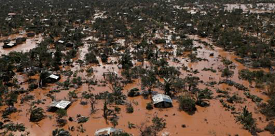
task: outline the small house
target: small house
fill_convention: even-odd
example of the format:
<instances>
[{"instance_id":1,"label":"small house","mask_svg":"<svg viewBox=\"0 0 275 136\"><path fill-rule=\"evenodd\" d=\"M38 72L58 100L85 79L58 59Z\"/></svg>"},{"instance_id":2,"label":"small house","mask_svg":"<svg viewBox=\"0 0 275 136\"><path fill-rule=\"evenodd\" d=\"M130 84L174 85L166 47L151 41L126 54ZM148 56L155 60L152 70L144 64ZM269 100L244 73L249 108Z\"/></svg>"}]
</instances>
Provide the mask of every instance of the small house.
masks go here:
<instances>
[{"instance_id":1,"label":"small house","mask_svg":"<svg viewBox=\"0 0 275 136\"><path fill-rule=\"evenodd\" d=\"M172 98L171 100L170 96L162 94L156 94L158 95L154 95L152 98L154 106L158 108L166 108L173 107L172 102Z\"/></svg>"},{"instance_id":2,"label":"small house","mask_svg":"<svg viewBox=\"0 0 275 136\"><path fill-rule=\"evenodd\" d=\"M17 45L16 44L15 42L14 42L10 42L8 43L4 43L3 48L11 48Z\"/></svg>"},{"instance_id":3,"label":"small house","mask_svg":"<svg viewBox=\"0 0 275 136\"><path fill-rule=\"evenodd\" d=\"M17 15L15 14L17 13L8 13L8 16L12 17Z\"/></svg>"},{"instance_id":4,"label":"small house","mask_svg":"<svg viewBox=\"0 0 275 136\"><path fill-rule=\"evenodd\" d=\"M59 81L61 77L60 76L55 74L52 74L48 76L47 79L48 84L49 83L53 83L58 81L58 79Z\"/></svg>"},{"instance_id":5,"label":"small house","mask_svg":"<svg viewBox=\"0 0 275 136\"><path fill-rule=\"evenodd\" d=\"M96 131L94 135L97 136L110 136L114 134L118 134L123 132L123 130L110 127L106 128L103 128Z\"/></svg>"},{"instance_id":6,"label":"small house","mask_svg":"<svg viewBox=\"0 0 275 136\"><path fill-rule=\"evenodd\" d=\"M64 109L68 108L71 103L70 101L62 100L60 101L54 101L50 104L49 109L50 110Z\"/></svg>"},{"instance_id":7,"label":"small house","mask_svg":"<svg viewBox=\"0 0 275 136\"><path fill-rule=\"evenodd\" d=\"M58 40L58 43L63 44L66 42L62 40Z\"/></svg>"}]
</instances>

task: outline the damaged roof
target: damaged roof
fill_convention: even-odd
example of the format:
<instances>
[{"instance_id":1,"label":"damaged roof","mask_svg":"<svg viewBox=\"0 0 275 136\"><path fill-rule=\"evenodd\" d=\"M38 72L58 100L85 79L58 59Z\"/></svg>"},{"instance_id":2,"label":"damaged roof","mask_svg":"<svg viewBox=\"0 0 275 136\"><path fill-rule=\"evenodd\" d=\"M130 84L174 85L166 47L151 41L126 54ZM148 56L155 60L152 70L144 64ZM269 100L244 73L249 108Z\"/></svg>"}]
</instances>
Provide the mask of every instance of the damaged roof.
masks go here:
<instances>
[{"instance_id":1,"label":"damaged roof","mask_svg":"<svg viewBox=\"0 0 275 136\"><path fill-rule=\"evenodd\" d=\"M123 131L120 129L113 128L111 127L106 127L108 128L103 128L98 130L95 132L95 136L108 135L110 135L112 133L118 133Z\"/></svg>"},{"instance_id":2,"label":"damaged roof","mask_svg":"<svg viewBox=\"0 0 275 136\"><path fill-rule=\"evenodd\" d=\"M115 133L122 132L122 130L120 129L113 128L111 127L107 127L109 128L104 128L100 129L95 132L95 136L106 135L110 135L111 133Z\"/></svg>"},{"instance_id":3,"label":"damaged roof","mask_svg":"<svg viewBox=\"0 0 275 136\"><path fill-rule=\"evenodd\" d=\"M53 101L50 106L51 107L55 107L60 109L64 109L70 104L72 103L70 101L62 100L60 101Z\"/></svg>"},{"instance_id":4,"label":"damaged roof","mask_svg":"<svg viewBox=\"0 0 275 136\"><path fill-rule=\"evenodd\" d=\"M170 96L162 94L156 94L158 95L154 95L152 98L153 100L153 104L156 104L161 102L165 102L172 103L172 98L171 100Z\"/></svg>"}]
</instances>

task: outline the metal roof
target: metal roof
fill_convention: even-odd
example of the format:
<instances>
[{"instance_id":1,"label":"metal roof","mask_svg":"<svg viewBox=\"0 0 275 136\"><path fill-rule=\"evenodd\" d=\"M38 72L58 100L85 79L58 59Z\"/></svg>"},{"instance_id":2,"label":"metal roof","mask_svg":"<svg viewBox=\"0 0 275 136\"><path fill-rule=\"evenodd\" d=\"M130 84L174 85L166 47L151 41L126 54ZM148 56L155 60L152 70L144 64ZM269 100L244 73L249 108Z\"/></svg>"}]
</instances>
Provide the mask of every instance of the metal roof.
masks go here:
<instances>
[{"instance_id":1,"label":"metal roof","mask_svg":"<svg viewBox=\"0 0 275 136\"><path fill-rule=\"evenodd\" d=\"M66 42L62 40L61 40L57 41L62 44Z\"/></svg>"},{"instance_id":2,"label":"metal roof","mask_svg":"<svg viewBox=\"0 0 275 136\"><path fill-rule=\"evenodd\" d=\"M56 81L59 77L59 76L52 74L48 77L54 79L56 79Z\"/></svg>"},{"instance_id":3,"label":"metal roof","mask_svg":"<svg viewBox=\"0 0 275 136\"><path fill-rule=\"evenodd\" d=\"M7 46L11 46L11 47L16 45L13 43L8 43Z\"/></svg>"},{"instance_id":4,"label":"metal roof","mask_svg":"<svg viewBox=\"0 0 275 136\"><path fill-rule=\"evenodd\" d=\"M161 102L165 102L172 103L172 98L171 100L170 96L162 94L156 94L158 95L154 95L152 98L153 100L153 104L156 104Z\"/></svg>"},{"instance_id":5,"label":"metal roof","mask_svg":"<svg viewBox=\"0 0 275 136\"><path fill-rule=\"evenodd\" d=\"M60 109L64 109L72 102L68 101L62 100L60 101L53 101L50 106L51 107L55 107Z\"/></svg>"},{"instance_id":6,"label":"metal roof","mask_svg":"<svg viewBox=\"0 0 275 136\"><path fill-rule=\"evenodd\" d=\"M110 135L111 133L118 132L123 132L121 131L123 130L110 127L106 127L108 128L103 128L96 131L94 135L97 136L103 135L103 134L107 135L106 134Z\"/></svg>"}]
</instances>

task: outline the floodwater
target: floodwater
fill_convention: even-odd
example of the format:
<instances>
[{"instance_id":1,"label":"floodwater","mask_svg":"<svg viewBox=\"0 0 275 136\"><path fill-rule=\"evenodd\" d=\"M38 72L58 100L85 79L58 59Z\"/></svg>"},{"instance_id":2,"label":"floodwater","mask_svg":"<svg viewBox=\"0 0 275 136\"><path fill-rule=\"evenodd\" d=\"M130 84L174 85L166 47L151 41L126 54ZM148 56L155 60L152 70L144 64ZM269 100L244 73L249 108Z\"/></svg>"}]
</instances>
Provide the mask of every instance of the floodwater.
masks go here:
<instances>
[{"instance_id":1,"label":"floodwater","mask_svg":"<svg viewBox=\"0 0 275 136\"><path fill-rule=\"evenodd\" d=\"M42 35L40 33L39 35L35 35L37 36L31 38L27 38L26 42L23 43L11 48L3 48L4 43L2 41L0 44L0 54L5 54L5 55L9 54L9 53L14 51L17 52L26 52L36 47L37 47L37 46L43 39ZM6 38L2 38L5 39L11 39L11 40L16 38L17 37L21 37L21 35L13 35Z\"/></svg>"},{"instance_id":2,"label":"floodwater","mask_svg":"<svg viewBox=\"0 0 275 136\"><path fill-rule=\"evenodd\" d=\"M234 104L236 108L236 112L240 112L244 106L248 106L249 111L251 111L257 122L257 126L262 129L266 126L265 117L258 112L255 103L245 97L242 91L238 90L234 87L223 84L217 84L212 87L200 83L198 88L203 89L207 87L213 91L214 95L214 99L210 100L210 106L205 108L197 106L197 110L193 116L178 110L178 104L176 100L173 101L173 107L166 109L159 109L155 108L149 111L145 109L147 104L152 101L149 99L145 99L141 96L133 98L127 98L127 102L132 104L134 108L134 113L130 114L126 113L126 105L120 106L121 111L118 115L119 119L116 128L120 128L134 135L139 135L139 128L145 125L150 125L151 120L155 116L161 117L165 119L167 124L165 129L158 134L167 133L173 136L179 136L186 135L190 136L207 135L217 136L230 135L250 136L251 135L248 131L243 129L241 124L235 122L235 115L225 109L220 102L220 98L216 98L217 94L215 89L228 90L230 95L237 94L241 97L247 99L242 103L238 103ZM73 103L67 110L67 118L72 117L75 121L69 122L63 128L67 130L74 125L75 130L69 132L73 135L93 135L96 130L105 127L112 126L111 123L107 124L102 116L103 114L103 100L98 100L96 105L97 113L91 114L90 104L86 105L80 105L81 101L88 101L81 98L81 93L87 91L96 94L106 91L111 91L110 84L104 83L103 72L115 72L121 77L121 71L116 64L104 64L99 60L99 65L92 65L76 66L72 68L64 68L75 72L83 68L85 72L80 72L76 75L86 79L95 79L102 83L98 85L93 85L89 86L85 83L78 88L72 88L58 92L53 94L56 100L69 99L68 95L69 91L76 91L79 99L72 99ZM176 56L169 56L169 65L179 67L183 65L188 66L188 70L197 70L200 72L192 75L197 76L205 82L214 81L218 82L224 78L218 70L218 68L223 66L222 59L224 57L232 61L236 67L233 75L230 79L236 82L244 85L250 89L250 93L259 96L265 101L269 98L262 94L263 90L249 87L249 82L238 79L238 71L247 68L235 60L236 56L232 52L227 52L218 47L210 48L197 41L204 41L210 44L214 44L209 39L201 38L195 35L187 36L194 41L195 46L202 46L197 51L197 57L207 59L202 61L195 62L191 62L189 58L185 57L176 57L180 62L174 62L170 59ZM51 84L42 89L36 89L28 94L35 96L35 100L40 100L43 102L37 105L45 110L47 117L38 123L33 123L29 122L29 109L32 107L30 102L15 105L20 111L9 116L14 123L24 123L31 136L41 135L42 136L49 136L54 129L58 127L56 121L56 114L46 111L52 100L46 96L53 89L57 88L57 84ZM82 125L86 132L82 132L77 131L80 126L76 121L78 113L90 119ZM123 92L125 95L131 89L135 87L141 89L141 82L138 78L133 83L125 85ZM78 58L84 61L84 57L88 50L88 44L86 43L81 47ZM93 67L94 71L92 77L87 77L85 69ZM166 27L164 28L170 32L166 37L168 43L172 42L170 36L173 31ZM136 125L137 129L128 129L128 122ZM213 68L218 72L203 71L202 68ZM19 75L21 83L27 79L25 74ZM25 51L25 44L19 45L17 50ZM179 77L184 78L189 72L181 70L182 74ZM159 38L165 38L161 32L155 36ZM28 39L26 43L34 42L36 38L32 39ZM123 44L125 40L119 38L117 42ZM97 41L95 37L90 37L84 40L86 41L89 39ZM117 61L117 58L111 56L109 60ZM60 82L64 82L67 77L63 76ZM160 89L156 88L153 90L160 92L164 92ZM263 132L258 135L268 135L269 133ZM174 49L166 51L175 52L176 44ZM163 50L162 45L157 46ZM183 123L187 128L182 128ZM214 56L210 56L213 52ZM22 94L19 99L23 97Z\"/></svg>"},{"instance_id":3,"label":"floodwater","mask_svg":"<svg viewBox=\"0 0 275 136\"><path fill-rule=\"evenodd\" d=\"M275 12L275 3L257 3L256 5L248 4L225 4L224 7L225 5L225 10L229 11L233 11L235 9L241 9L245 12L249 12L248 11L252 13L264 13L268 12L270 13Z\"/></svg>"}]
</instances>

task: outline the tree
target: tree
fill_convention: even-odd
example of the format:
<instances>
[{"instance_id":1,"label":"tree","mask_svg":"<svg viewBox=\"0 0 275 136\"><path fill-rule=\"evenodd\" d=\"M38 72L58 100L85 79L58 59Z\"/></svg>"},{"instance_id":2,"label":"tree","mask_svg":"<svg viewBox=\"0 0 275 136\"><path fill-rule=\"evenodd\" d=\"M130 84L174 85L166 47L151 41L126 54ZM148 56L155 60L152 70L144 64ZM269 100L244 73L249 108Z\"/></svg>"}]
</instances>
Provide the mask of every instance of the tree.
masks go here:
<instances>
[{"instance_id":1,"label":"tree","mask_svg":"<svg viewBox=\"0 0 275 136\"><path fill-rule=\"evenodd\" d=\"M239 116L237 116L237 122L239 122L245 126L243 127L251 132L255 132L256 127L255 120L252 116L252 113L248 111L246 105L243 109L242 114L241 112Z\"/></svg>"},{"instance_id":2,"label":"tree","mask_svg":"<svg viewBox=\"0 0 275 136\"><path fill-rule=\"evenodd\" d=\"M128 69L132 67L133 66L131 54L130 56L130 50L128 49L127 48L122 56L121 61L120 59L120 64L121 64L123 69Z\"/></svg>"},{"instance_id":3,"label":"tree","mask_svg":"<svg viewBox=\"0 0 275 136\"><path fill-rule=\"evenodd\" d=\"M95 113L96 111L96 107L95 106L97 103L97 99L93 96L91 97L90 97L91 111L91 113Z\"/></svg>"},{"instance_id":4,"label":"tree","mask_svg":"<svg viewBox=\"0 0 275 136\"><path fill-rule=\"evenodd\" d=\"M116 116L113 110L109 109L108 106L107 100L105 100L103 107L103 116L106 122L107 125L108 123L109 116L110 117L116 117Z\"/></svg>"},{"instance_id":5,"label":"tree","mask_svg":"<svg viewBox=\"0 0 275 136\"><path fill-rule=\"evenodd\" d=\"M142 86L149 88L149 90L151 90L153 85L157 82L157 79L153 71L147 71L147 73L141 77Z\"/></svg>"},{"instance_id":6,"label":"tree","mask_svg":"<svg viewBox=\"0 0 275 136\"><path fill-rule=\"evenodd\" d=\"M42 71L40 74L39 79L39 87L42 87L46 85L46 78L48 77L49 73L47 72Z\"/></svg>"},{"instance_id":7,"label":"tree","mask_svg":"<svg viewBox=\"0 0 275 136\"><path fill-rule=\"evenodd\" d=\"M186 82L188 86L188 90L191 91L195 89L195 87L196 89L199 81L199 77L189 76L188 75L185 79L185 83Z\"/></svg>"},{"instance_id":8,"label":"tree","mask_svg":"<svg viewBox=\"0 0 275 136\"><path fill-rule=\"evenodd\" d=\"M234 71L231 71L227 66L222 72L222 77L226 77L227 78L231 77L234 73Z\"/></svg>"}]
</instances>

